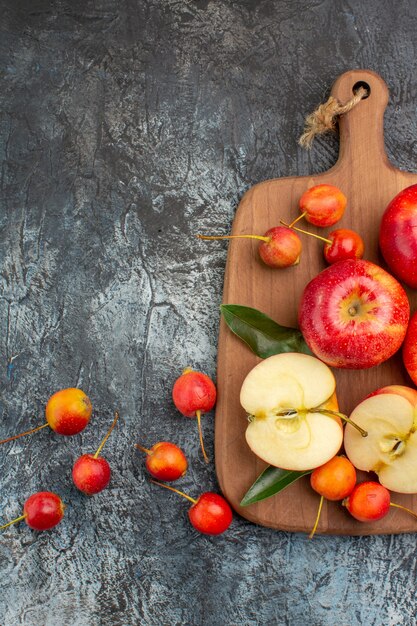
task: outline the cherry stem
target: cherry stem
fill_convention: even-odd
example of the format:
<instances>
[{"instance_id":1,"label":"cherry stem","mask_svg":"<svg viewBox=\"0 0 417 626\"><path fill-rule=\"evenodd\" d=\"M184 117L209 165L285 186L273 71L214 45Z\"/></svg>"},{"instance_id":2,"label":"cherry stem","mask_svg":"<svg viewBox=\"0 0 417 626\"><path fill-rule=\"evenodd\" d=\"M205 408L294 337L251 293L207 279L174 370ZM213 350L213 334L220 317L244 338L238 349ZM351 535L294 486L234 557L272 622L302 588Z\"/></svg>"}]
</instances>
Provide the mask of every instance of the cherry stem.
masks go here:
<instances>
[{"instance_id":1,"label":"cherry stem","mask_svg":"<svg viewBox=\"0 0 417 626\"><path fill-rule=\"evenodd\" d=\"M100 453L108 439L116 424L119 418L119 414L116 410L115 415L115 417L112 424L109 429L107 433L103 439L95 454L93 458L97 459Z\"/></svg>"},{"instance_id":2,"label":"cherry stem","mask_svg":"<svg viewBox=\"0 0 417 626\"><path fill-rule=\"evenodd\" d=\"M27 516L28 515L24 514L23 515L1 526L0 525L0 530L2 530L12 525L25 519Z\"/></svg>"},{"instance_id":3,"label":"cherry stem","mask_svg":"<svg viewBox=\"0 0 417 626\"><path fill-rule=\"evenodd\" d=\"M288 224L282 220L280 220L280 223L285 226L292 229L305 234L313 237L331 245L333 242L329 239L316 234L294 226L292 224Z\"/></svg>"},{"instance_id":4,"label":"cherry stem","mask_svg":"<svg viewBox=\"0 0 417 626\"><path fill-rule=\"evenodd\" d=\"M368 436L368 432L363 429L357 424L345 415L337 411L326 409L311 409L311 412L314 412L324 414L332 415L338 417L352 426L359 431L363 438Z\"/></svg>"},{"instance_id":5,"label":"cherry stem","mask_svg":"<svg viewBox=\"0 0 417 626\"><path fill-rule=\"evenodd\" d=\"M206 463L209 463L209 459L206 453L204 446L202 430L201 421L201 410L197 410L196 413L198 428L199 434L200 444L204 459Z\"/></svg>"},{"instance_id":6,"label":"cherry stem","mask_svg":"<svg viewBox=\"0 0 417 626\"><path fill-rule=\"evenodd\" d=\"M306 214L307 216L307 212L303 212L303 213L299 215L296 219L292 221L289 225L285 224L287 226L290 228L293 228L294 224L295 224L302 219Z\"/></svg>"},{"instance_id":7,"label":"cherry stem","mask_svg":"<svg viewBox=\"0 0 417 626\"><path fill-rule=\"evenodd\" d=\"M183 492L178 490L177 489L163 483L151 479L150 482L153 482L152 483L160 486L178 494L185 498L194 504L196 504L197 500L189 496Z\"/></svg>"},{"instance_id":8,"label":"cherry stem","mask_svg":"<svg viewBox=\"0 0 417 626\"><path fill-rule=\"evenodd\" d=\"M401 505L397 504L391 502L389 506L394 507L402 510L406 512L416 518L417 518L417 514L413 511Z\"/></svg>"},{"instance_id":9,"label":"cherry stem","mask_svg":"<svg viewBox=\"0 0 417 626\"><path fill-rule=\"evenodd\" d=\"M244 234L240 235L218 236L209 236L197 235L198 238L202 240L222 240L226 239L245 238L255 239L263 241L267 243L271 241L270 237L254 235L250 234Z\"/></svg>"},{"instance_id":10,"label":"cherry stem","mask_svg":"<svg viewBox=\"0 0 417 626\"><path fill-rule=\"evenodd\" d=\"M32 434L50 425L47 421L46 423L40 426L22 433L6 439L2 440L0 440L0 445L4 444L17 439L24 436Z\"/></svg>"},{"instance_id":11,"label":"cherry stem","mask_svg":"<svg viewBox=\"0 0 417 626\"><path fill-rule=\"evenodd\" d=\"M139 449L141 451L146 454L151 454L151 450L144 447L139 444L135 444L135 447Z\"/></svg>"},{"instance_id":12,"label":"cherry stem","mask_svg":"<svg viewBox=\"0 0 417 626\"><path fill-rule=\"evenodd\" d=\"M318 511L316 518L315 523L312 530L309 535L309 539L313 538L316 532L321 514L324 498L324 496L321 496Z\"/></svg>"}]
</instances>

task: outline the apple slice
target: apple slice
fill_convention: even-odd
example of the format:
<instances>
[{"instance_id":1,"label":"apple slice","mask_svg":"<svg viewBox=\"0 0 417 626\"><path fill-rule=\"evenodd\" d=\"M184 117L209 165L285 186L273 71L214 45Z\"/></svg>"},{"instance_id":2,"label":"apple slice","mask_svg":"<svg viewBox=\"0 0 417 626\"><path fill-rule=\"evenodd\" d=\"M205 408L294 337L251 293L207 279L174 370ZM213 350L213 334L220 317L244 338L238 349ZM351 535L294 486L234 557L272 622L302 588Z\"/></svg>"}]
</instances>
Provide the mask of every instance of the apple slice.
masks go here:
<instances>
[{"instance_id":1,"label":"apple slice","mask_svg":"<svg viewBox=\"0 0 417 626\"><path fill-rule=\"evenodd\" d=\"M301 471L312 469L321 465L337 454L342 444L343 432L341 420L330 412L338 410L335 392L335 379L330 369L323 363L314 357L298 353L284 353L267 358L252 369L244 380L241 390L240 399L242 405L249 415L249 423L246 433L246 439L249 446L254 453L268 463L284 469Z\"/></svg>"},{"instance_id":2,"label":"apple slice","mask_svg":"<svg viewBox=\"0 0 417 626\"><path fill-rule=\"evenodd\" d=\"M344 443L346 454L355 467L362 470L375 472L378 476L381 484L390 490L401 493L417 493L417 391L408 387L397 385L393 385L380 389L360 403L354 410L350 417L357 424L368 431L368 437L362 438L358 432L348 424L345 430Z\"/></svg>"}]
</instances>

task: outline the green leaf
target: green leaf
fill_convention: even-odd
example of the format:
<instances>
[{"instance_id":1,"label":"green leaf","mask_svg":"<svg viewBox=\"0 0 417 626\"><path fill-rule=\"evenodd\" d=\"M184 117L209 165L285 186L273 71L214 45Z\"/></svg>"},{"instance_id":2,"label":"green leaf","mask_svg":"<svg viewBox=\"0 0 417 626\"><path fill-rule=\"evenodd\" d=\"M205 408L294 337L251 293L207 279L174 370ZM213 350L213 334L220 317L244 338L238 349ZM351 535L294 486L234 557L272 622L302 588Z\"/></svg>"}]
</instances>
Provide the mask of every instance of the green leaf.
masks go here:
<instances>
[{"instance_id":1,"label":"green leaf","mask_svg":"<svg viewBox=\"0 0 417 626\"><path fill-rule=\"evenodd\" d=\"M300 331L296 329L282 326L278 324L266 315L255 309L242 305L230 305L220 305L221 312L227 324L234 334L241 338L256 355L262 358L266 358L273 355L285 352L299 352L312 355Z\"/></svg>"},{"instance_id":2,"label":"green leaf","mask_svg":"<svg viewBox=\"0 0 417 626\"><path fill-rule=\"evenodd\" d=\"M259 476L246 493L243 498L240 504L242 506L247 506L254 503L259 502L278 493L296 481L303 476L310 474L312 470L304 471L303 472L286 470L271 466L268 466Z\"/></svg>"}]
</instances>

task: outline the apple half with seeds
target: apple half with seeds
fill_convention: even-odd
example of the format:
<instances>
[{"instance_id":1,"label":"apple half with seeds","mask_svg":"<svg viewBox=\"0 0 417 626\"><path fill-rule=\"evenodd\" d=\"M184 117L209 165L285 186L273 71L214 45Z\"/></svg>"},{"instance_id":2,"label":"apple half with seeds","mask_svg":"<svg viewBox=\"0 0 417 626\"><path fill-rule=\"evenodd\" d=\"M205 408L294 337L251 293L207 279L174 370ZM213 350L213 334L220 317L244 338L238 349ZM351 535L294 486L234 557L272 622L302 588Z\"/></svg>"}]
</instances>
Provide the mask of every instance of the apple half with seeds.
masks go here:
<instances>
[{"instance_id":1,"label":"apple half with seeds","mask_svg":"<svg viewBox=\"0 0 417 626\"><path fill-rule=\"evenodd\" d=\"M368 436L364 438L353 428L348 423L345 430L344 443L346 454L355 467L361 470L375 472L378 476L380 483L388 489L400 493L417 493L417 391L409 387L398 385L392 385L380 389L364 400L356 407L349 418L368 432Z\"/></svg>"},{"instance_id":2,"label":"apple half with seeds","mask_svg":"<svg viewBox=\"0 0 417 626\"><path fill-rule=\"evenodd\" d=\"M248 414L249 424L246 431L246 440L253 453L271 465L284 469L299 471L313 469L323 464L336 455L341 446L343 438L342 422L338 416L338 407L335 392L336 383L332 372L325 364L314 357L299 353L284 353L269 357L258 364L249 372L244 381L240 393L240 403Z\"/></svg>"}]
</instances>

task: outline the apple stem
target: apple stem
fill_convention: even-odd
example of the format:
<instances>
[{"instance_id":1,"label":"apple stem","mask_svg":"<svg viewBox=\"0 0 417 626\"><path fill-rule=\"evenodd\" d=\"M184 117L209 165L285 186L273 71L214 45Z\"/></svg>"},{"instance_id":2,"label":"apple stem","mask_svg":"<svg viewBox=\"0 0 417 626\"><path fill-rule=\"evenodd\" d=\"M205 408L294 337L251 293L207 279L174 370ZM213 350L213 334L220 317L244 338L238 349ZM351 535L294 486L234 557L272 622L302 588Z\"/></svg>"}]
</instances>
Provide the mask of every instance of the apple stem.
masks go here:
<instances>
[{"instance_id":1,"label":"apple stem","mask_svg":"<svg viewBox=\"0 0 417 626\"><path fill-rule=\"evenodd\" d=\"M151 479L150 482L153 482L152 483L160 486L176 493L180 495L188 500L194 504L196 504L197 500L189 496L183 492L170 486L160 482Z\"/></svg>"},{"instance_id":2,"label":"apple stem","mask_svg":"<svg viewBox=\"0 0 417 626\"><path fill-rule=\"evenodd\" d=\"M141 451L146 454L151 454L151 450L144 447L139 444L136 443L135 446L137 448Z\"/></svg>"},{"instance_id":3,"label":"apple stem","mask_svg":"<svg viewBox=\"0 0 417 626\"><path fill-rule=\"evenodd\" d=\"M4 444L17 439L24 436L32 434L48 426L49 426L48 422L45 423L40 426L9 438L2 440L0 440L0 445Z\"/></svg>"},{"instance_id":4,"label":"apple stem","mask_svg":"<svg viewBox=\"0 0 417 626\"><path fill-rule=\"evenodd\" d=\"M293 224L288 224L282 220L280 220L280 223L285 226L289 228L293 229L297 231L313 237L331 245L333 242L329 239L316 234L303 229L301 229L292 225Z\"/></svg>"},{"instance_id":5,"label":"apple stem","mask_svg":"<svg viewBox=\"0 0 417 626\"><path fill-rule=\"evenodd\" d=\"M363 429L349 418L345 415L339 412L331 410L325 409L311 409L311 412L314 412L324 414L333 415L338 417L352 426L358 430L362 436L362 437L366 437L368 436L368 432Z\"/></svg>"},{"instance_id":6,"label":"apple stem","mask_svg":"<svg viewBox=\"0 0 417 626\"><path fill-rule=\"evenodd\" d=\"M307 212L304 212L301 214L294 220L288 225L289 224L284 224L290 228L293 228L294 224L295 224L302 219L306 214L307 216ZM283 224L285 223L283 222L282 222Z\"/></svg>"},{"instance_id":7,"label":"apple stem","mask_svg":"<svg viewBox=\"0 0 417 626\"><path fill-rule=\"evenodd\" d=\"M324 496L321 496L318 511L314 525L312 530L309 535L309 539L313 538L316 532L321 514L324 498Z\"/></svg>"},{"instance_id":8,"label":"apple stem","mask_svg":"<svg viewBox=\"0 0 417 626\"><path fill-rule=\"evenodd\" d=\"M27 516L25 513L17 518L1 526L0 525L0 530L2 530L12 525L25 519Z\"/></svg>"},{"instance_id":9,"label":"apple stem","mask_svg":"<svg viewBox=\"0 0 417 626\"><path fill-rule=\"evenodd\" d=\"M200 444L204 459L206 463L209 463L209 459L206 453L204 446L202 430L201 421L201 410L197 410L196 413L198 428L199 434Z\"/></svg>"},{"instance_id":10,"label":"apple stem","mask_svg":"<svg viewBox=\"0 0 417 626\"><path fill-rule=\"evenodd\" d=\"M236 235L222 236L204 236L199 234L196 236L200 239L205 240L222 240L226 239L245 238L255 239L263 241L267 243L271 241L270 237L261 236L249 234Z\"/></svg>"},{"instance_id":11,"label":"apple stem","mask_svg":"<svg viewBox=\"0 0 417 626\"><path fill-rule=\"evenodd\" d=\"M119 414L116 410L115 415L115 417L112 424L109 429L98 448L93 458L97 459L100 453L108 439L117 422L119 418Z\"/></svg>"},{"instance_id":12,"label":"apple stem","mask_svg":"<svg viewBox=\"0 0 417 626\"><path fill-rule=\"evenodd\" d=\"M193 370L191 367L187 367L183 370L182 374L185 375L190 373L194 371Z\"/></svg>"},{"instance_id":13,"label":"apple stem","mask_svg":"<svg viewBox=\"0 0 417 626\"><path fill-rule=\"evenodd\" d=\"M389 506L394 507L402 510L406 512L416 518L417 518L417 514L413 511L401 505L397 504L391 502Z\"/></svg>"}]
</instances>

